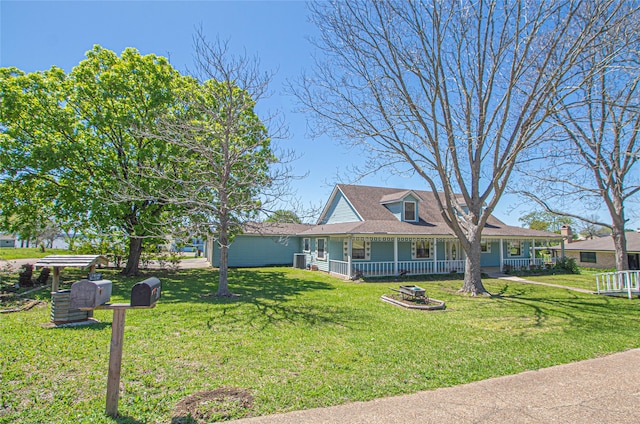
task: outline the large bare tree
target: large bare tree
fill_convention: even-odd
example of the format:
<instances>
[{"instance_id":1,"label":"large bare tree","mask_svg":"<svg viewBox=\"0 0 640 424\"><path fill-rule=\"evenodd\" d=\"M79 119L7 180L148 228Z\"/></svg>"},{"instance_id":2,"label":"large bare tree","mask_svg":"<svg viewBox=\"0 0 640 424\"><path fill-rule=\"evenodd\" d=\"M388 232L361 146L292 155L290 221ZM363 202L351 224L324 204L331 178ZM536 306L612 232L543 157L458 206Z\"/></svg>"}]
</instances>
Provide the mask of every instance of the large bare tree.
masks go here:
<instances>
[{"instance_id":1,"label":"large bare tree","mask_svg":"<svg viewBox=\"0 0 640 424\"><path fill-rule=\"evenodd\" d=\"M350 146L359 146L368 156L369 171L418 173L433 192L443 218L458 238L466 254L466 271L462 291L475 295L487 293L481 281L480 246L482 230L504 191L516 163L522 152L544 139L548 134L544 124L552 111L574 89L565 82L574 81L577 63L619 17L619 5L612 1L515 1L509 0L436 1L387 1L319 2L311 5L311 14L322 35L316 44L323 54L313 72L292 86L292 90L306 110L313 115L316 132L332 134Z\"/></svg>"},{"instance_id":2,"label":"large bare tree","mask_svg":"<svg viewBox=\"0 0 640 424\"><path fill-rule=\"evenodd\" d=\"M523 170L529 177L519 191L554 214L575 218L593 226L609 227L614 242L616 266L617 270L625 270L629 268L626 244L625 226L627 222L625 204L640 193L640 180L637 169L640 158L640 33L638 25L640 15L638 2L625 2L622 9L627 23L610 27L608 34L593 52L589 52L578 64L582 75L576 83L580 87L572 96L562 99L556 112L551 116L559 129L558 142L544 144L537 153L541 158ZM604 205L612 222L601 220L593 211L598 209ZM603 25L607 24L605 16L600 16Z\"/></svg>"},{"instance_id":3,"label":"large bare tree","mask_svg":"<svg viewBox=\"0 0 640 424\"><path fill-rule=\"evenodd\" d=\"M151 167L141 170L144 177L161 183L151 184L139 190L123 181L121 199L153 200L179 207L183 213L168 215L158 228L165 234L180 237L202 236L215 238L220 256L218 296L232 296L228 283L228 248L235 235L257 220L259 214L266 213L291 195L288 184L293 176L288 165L294 158L292 152L278 152L272 145L273 137L283 137L287 132L277 114L259 116L255 105L268 94L268 87L272 74L262 71L256 58L232 55L228 49L228 43L218 40L210 43L200 29L194 37L195 63L191 78L183 78L178 106L172 115L160 120L153 134L146 134L173 146L171 155L163 158L167 165L161 169ZM160 186L162 190L147 190Z\"/></svg>"}]
</instances>

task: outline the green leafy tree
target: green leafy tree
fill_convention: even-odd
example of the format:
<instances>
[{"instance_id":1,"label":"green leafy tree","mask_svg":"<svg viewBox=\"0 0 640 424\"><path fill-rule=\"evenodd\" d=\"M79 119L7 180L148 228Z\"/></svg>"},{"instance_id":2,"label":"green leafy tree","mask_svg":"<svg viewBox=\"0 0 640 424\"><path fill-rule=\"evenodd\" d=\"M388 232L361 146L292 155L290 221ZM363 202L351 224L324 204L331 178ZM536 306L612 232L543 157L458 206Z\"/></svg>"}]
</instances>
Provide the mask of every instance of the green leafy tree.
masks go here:
<instances>
[{"instance_id":1,"label":"green leafy tree","mask_svg":"<svg viewBox=\"0 0 640 424\"><path fill-rule=\"evenodd\" d=\"M288 210L280 209L273 212L264 222L279 223L299 223L303 222L301 220L295 212Z\"/></svg>"},{"instance_id":2,"label":"green leafy tree","mask_svg":"<svg viewBox=\"0 0 640 424\"><path fill-rule=\"evenodd\" d=\"M544 211L533 211L523 216L518 219L522 225L528 228L537 230L554 232L559 233L562 226L567 225L574 225L574 221L571 217L560 216Z\"/></svg>"},{"instance_id":3,"label":"green leafy tree","mask_svg":"<svg viewBox=\"0 0 640 424\"><path fill-rule=\"evenodd\" d=\"M164 58L153 55L142 56L134 49L128 48L120 55L96 45L83 61L68 74L55 66L46 71L26 74L15 68L0 69L0 90L2 97L0 108L1 147L0 160L4 172L0 177L0 193L6 202L2 209L2 216L28 216L46 205L58 222L71 223L106 234L121 233L128 238L128 260L124 273L131 276L137 273L143 239L161 234L162 230L157 224L162 214L177 212L181 208L152 199L141 201L116 199L113 195L116 188L123 185L146 188L167 182L145 178L146 171L165 167L173 146L143 134L152 132L159 119L173 111L182 76Z\"/></svg>"}]
</instances>

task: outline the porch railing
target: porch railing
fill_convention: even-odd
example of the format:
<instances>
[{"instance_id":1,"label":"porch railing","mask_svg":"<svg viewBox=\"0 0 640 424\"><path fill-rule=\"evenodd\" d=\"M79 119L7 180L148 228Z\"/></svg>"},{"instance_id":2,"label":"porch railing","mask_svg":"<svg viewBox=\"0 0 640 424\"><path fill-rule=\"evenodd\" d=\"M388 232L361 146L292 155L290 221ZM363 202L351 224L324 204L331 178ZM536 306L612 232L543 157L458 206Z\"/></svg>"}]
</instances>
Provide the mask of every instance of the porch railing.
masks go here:
<instances>
[{"instance_id":1,"label":"porch railing","mask_svg":"<svg viewBox=\"0 0 640 424\"><path fill-rule=\"evenodd\" d=\"M640 271L621 271L596 274L597 294L612 293L627 293L630 300L632 297L632 293L635 292L640 294Z\"/></svg>"},{"instance_id":2,"label":"porch railing","mask_svg":"<svg viewBox=\"0 0 640 424\"><path fill-rule=\"evenodd\" d=\"M436 263L436 267L435 274L454 273L465 273L465 260L437 260Z\"/></svg>"},{"instance_id":3,"label":"porch railing","mask_svg":"<svg viewBox=\"0 0 640 424\"><path fill-rule=\"evenodd\" d=\"M535 266L544 266L545 262L544 258L519 258L515 259L503 259L503 270L505 267L509 267L515 270L524 269L530 269Z\"/></svg>"},{"instance_id":4,"label":"porch railing","mask_svg":"<svg viewBox=\"0 0 640 424\"><path fill-rule=\"evenodd\" d=\"M329 265L329 272L332 273L341 275L346 276L348 276L348 262L344 261L330 260Z\"/></svg>"},{"instance_id":5,"label":"porch railing","mask_svg":"<svg viewBox=\"0 0 640 424\"><path fill-rule=\"evenodd\" d=\"M398 261L398 274L412 275L433 274L442 274L454 272L458 272L463 273L465 269L465 260L459 260L452 261L442 260L436 261L430 260L423 261ZM352 269L351 276L355 276L359 275L366 276L391 276L396 275L395 269L393 261L384 261L382 262L352 262ZM347 277L348 275L348 262L344 261L330 260L329 267L329 272Z\"/></svg>"}]
</instances>

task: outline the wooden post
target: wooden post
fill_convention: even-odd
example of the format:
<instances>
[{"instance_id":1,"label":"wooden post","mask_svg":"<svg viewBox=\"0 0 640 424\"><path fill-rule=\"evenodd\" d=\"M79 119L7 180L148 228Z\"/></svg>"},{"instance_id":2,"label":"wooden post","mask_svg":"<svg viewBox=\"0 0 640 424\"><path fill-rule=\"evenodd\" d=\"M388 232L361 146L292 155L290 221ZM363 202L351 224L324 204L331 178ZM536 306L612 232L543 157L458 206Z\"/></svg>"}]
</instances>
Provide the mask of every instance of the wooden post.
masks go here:
<instances>
[{"instance_id":1,"label":"wooden post","mask_svg":"<svg viewBox=\"0 0 640 424\"><path fill-rule=\"evenodd\" d=\"M113 316L108 375L106 403L106 414L115 418L118 413L118 406L119 390L122 356L125 318L126 308L115 308Z\"/></svg>"},{"instance_id":2,"label":"wooden post","mask_svg":"<svg viewBox=\"0 0 640 424\"><path fill-rule=\"evenodd\" d=\"M59 267L55 267L54 265L53 269L52 284L52 292L57 292L59 287L60 272L61 268Z\"/></svg>"},{"instance_id":3,"label":"wooden post","mask_svg":"<svg viewBox=\"0 0 640 424\"><path fill-rule=\"evenodd\" d=\"M149 306L132 306L129 304L109 304L101 305L95 308L100 310L113 310L113 316L108 375L107 384L106 407L106 414L115 418L118 414L118 407L119 391L122 357L126 309L148 309L156 307L155 303ZM80 310L93 310L94 308L80 308Z\"/></svg>"}]
</instances>

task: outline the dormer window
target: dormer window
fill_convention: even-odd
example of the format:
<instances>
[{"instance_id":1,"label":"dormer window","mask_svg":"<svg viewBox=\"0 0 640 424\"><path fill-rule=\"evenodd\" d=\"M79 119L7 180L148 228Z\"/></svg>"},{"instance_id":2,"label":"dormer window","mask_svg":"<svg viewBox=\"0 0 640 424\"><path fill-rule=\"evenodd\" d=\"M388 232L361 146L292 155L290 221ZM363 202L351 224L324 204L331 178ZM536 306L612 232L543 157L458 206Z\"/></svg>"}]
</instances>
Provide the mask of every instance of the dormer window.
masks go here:
<instances>
[{"instance_id":1,"label":"dormer window","mask_svg":"<svg viewBox=\"0 0 640 424\"><path fill-rule=\"evenodd\" d=\"M406 201L404 203L404 220L407 221L416 221L416 202Z\"/></svg>"}]
</instances>

